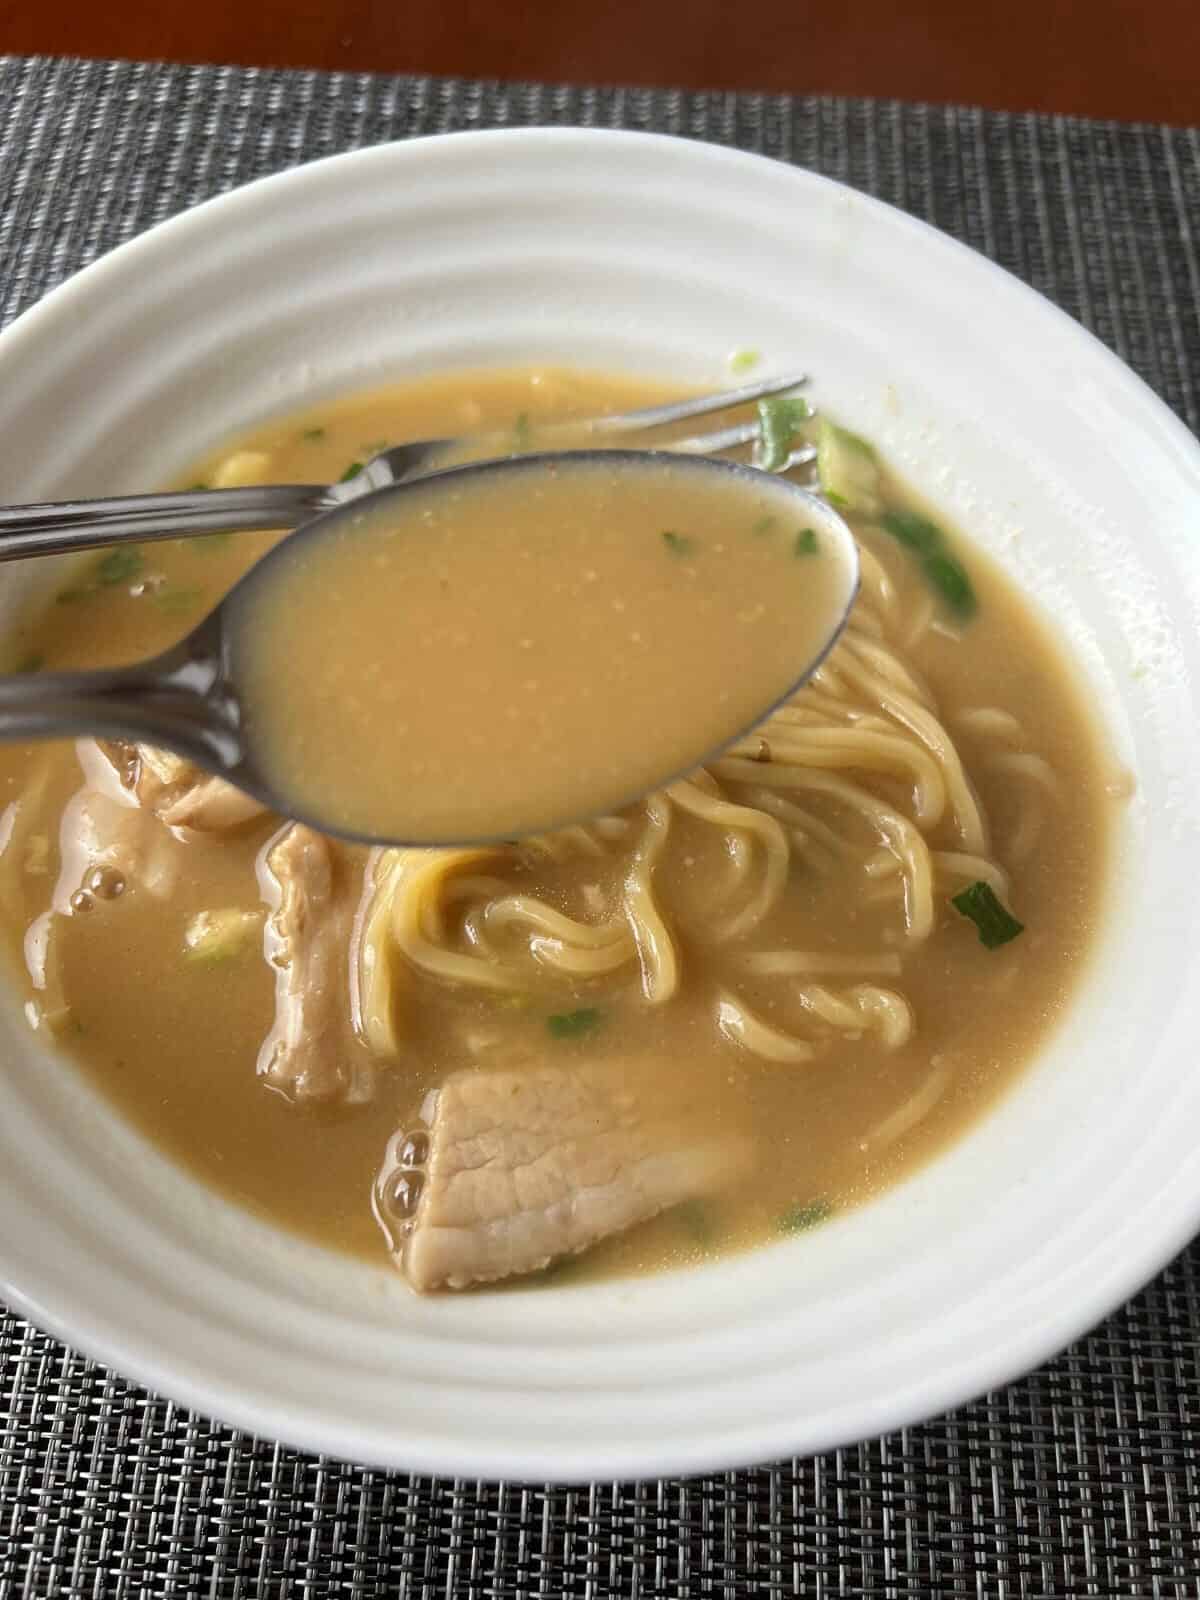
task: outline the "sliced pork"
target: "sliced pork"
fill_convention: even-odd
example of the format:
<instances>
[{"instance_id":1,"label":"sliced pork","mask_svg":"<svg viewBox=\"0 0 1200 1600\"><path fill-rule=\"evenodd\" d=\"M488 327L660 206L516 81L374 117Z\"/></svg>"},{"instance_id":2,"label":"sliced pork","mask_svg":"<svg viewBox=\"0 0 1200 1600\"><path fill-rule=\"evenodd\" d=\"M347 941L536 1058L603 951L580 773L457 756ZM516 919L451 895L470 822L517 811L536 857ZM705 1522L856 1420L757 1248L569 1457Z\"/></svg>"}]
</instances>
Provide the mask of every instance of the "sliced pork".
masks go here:
<instances>
[{"instance_id":1,"label":"sliced pork","mask_svg":"<svg viewBox=\"0 0 1200 1600\"><path fill-rule=\"evenodd\" d=\"M653 1106L625 1067L572 1065L465 1071L450 1076L432 1099L428 1130L395 1139L375 1194L377 1213L390 1232L409 1282L419 1291L464 1287L537 1271L558 1258L578 1253L679 1203L712 1193L737 1179L746 1159L740 1141L694 1132Z\"/></svg>"}]
</instances>

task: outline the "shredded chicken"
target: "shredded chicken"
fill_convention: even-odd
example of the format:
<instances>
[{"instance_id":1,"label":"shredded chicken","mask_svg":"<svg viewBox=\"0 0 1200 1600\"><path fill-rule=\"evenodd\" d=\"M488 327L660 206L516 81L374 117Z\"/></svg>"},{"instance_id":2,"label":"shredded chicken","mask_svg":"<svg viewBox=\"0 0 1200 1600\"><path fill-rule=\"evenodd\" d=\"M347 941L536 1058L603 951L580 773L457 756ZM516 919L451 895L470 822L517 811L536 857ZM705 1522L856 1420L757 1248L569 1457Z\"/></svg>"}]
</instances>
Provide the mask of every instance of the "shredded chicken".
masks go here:
<instances>
[{"instance_id":1,"label":"shredded chicken","mask_svg":"<svg viewBox=\"0 0 1200 1600\"><path fill-rule=\"evenodd\" d=\"M346 848L300 824L289 823L263 851L261 879L272 907L266 928L266 952L276 971L276 1012L274 1025L260 1052L257 1071L266 1083L299 1103L324 1102L360 1103L371 1098L375 1079L369 1056L355 1040L350 1015L350 951L352 924L362 890L362 873Z\"/></svg>"},{"instance_id":2,"label":"shredded chicken","mask_svg":"<svg viewBox=\"0 0 1200 1600\"><path fill-rule=\"evenodd\" d=\"M141 807L154 811L166 825L208 832L228 830L268 814L264 805L223 779L207 774L185 757L147 745L132 745L118 741L101 741L97 744L117 775L123 787Z\"/></svg>"},{"instance_id":3,"label":"shredded chicken","mask_svg":"<svg viewBox=\"0 0 1200 1600\"><path fill-rule=\"evenodd\" d=\"M498 1071L472 1070L451 1075L433 1098L429 1132L396 1141L375 1188L376 1213L392 1237L409 1282L419 1291L459 1288L538 1270L560 1257L575 1254L676 1204L711 1193L735 1181L746 1165L746 1146L740 1138L694 1133L631 1085L647 1076L622 1066L571 1066ZM411 1207L411 1226L402 1213Z\"/></svg>"},{"instance_id":4,"label":"shredded chicken","mask_svg":"<svg viewBox=\"0 0 1200 1600\"><path fill-rule=\"evenodd\" d=\"M125 887L140 887L161 901L170 898L177 886L178 868L172 839L155 816L99 789L84 786L64 808L60 828L61 865L53 899L55 911L70 916L77 894L98 892L120 892Z\"/></svg>"},{"instance_id":5,"label":"shredded chicken","mask_svg":"<svg viewBox=\"0 0 1200 1600\"><path fill-rule=\"evenodd\" d=\"M177 842L153 813L140 809L114 784L100 788L88 782L66 803L59 825L60 864L48 908L28 926L23 945L27 970L37 997L25 1008L32 1024L58 1031L71 1015L63 987L57 931L63 918L79 916L99 917L97 907L132 890L167 902L175 892L178 879ZM26 865L29 871L48 871L50 840L35 835L28 839Z\"/></svg>"}]
</instances>

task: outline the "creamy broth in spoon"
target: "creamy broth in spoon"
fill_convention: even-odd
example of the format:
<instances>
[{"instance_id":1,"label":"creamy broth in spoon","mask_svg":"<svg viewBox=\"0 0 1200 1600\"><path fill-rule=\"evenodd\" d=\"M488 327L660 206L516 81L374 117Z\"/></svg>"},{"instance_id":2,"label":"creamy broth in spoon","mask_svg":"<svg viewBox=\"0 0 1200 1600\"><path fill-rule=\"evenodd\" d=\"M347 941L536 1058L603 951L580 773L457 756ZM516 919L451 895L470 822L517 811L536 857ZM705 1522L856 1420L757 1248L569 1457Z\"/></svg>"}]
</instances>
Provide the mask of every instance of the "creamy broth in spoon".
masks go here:
<instances>
[{"instance_id":1,"label":"creamy broth in spoon","mask_svg":"<svg viewBox=\"0 0 1200 1600\"><path fill-rule=\"evenodd\" d=\"M605 451L462 469L339 512L337 526L291 539L259 567L231 607L232 674L237 682L246 737L272 790L346 834L425 843L522 836L617 808L696 764L762 717L828 649L854 597L857 556L847 531L828 507L767 476L712 463Z\"/></svg>"}]
</instances>

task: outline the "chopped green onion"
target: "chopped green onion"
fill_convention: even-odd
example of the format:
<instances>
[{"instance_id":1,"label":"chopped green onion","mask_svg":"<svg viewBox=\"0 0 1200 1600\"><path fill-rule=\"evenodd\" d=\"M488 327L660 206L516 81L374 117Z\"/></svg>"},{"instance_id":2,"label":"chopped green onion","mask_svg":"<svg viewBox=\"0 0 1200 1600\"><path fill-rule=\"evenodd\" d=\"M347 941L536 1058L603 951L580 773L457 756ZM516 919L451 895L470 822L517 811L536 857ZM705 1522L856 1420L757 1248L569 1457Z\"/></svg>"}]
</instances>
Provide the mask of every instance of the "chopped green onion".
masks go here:
<instances>
[{"instance_id":1,"label":"chopped green onion","mask_svg":"<svg viewBox=\"0 0 1200 1600\"><path fill-rule=\"evenodd\" d=\"M187 486L186 492L194 492L207 491L209 487L208 483L198 481Z\"/></svg>"},{"instance_id":2,"label":"chopped green onion","mask_svg":"<svg viewBox=\"0 0 1200 1600\"><path fill-rule=\"evenodd\" d=\"M728 367L731 372L737 374L747 372L754 368L761 360L761 352L756 349L740 349L732 352L728 358Z\"/></svg>"},{"instance_id":3,"label":"chopped green onion","mask_svg":"<svg viewBox=\"0 0 1200 1600\"><path fill-rule=\"evenodd\" d=\"M592 1031L601 1023L603 1014L598 1008L584 1007L565 1013L549 1015L546 1020L548 1030L552 1037L560 1039L568 1039L580 1037Z\"/></svg>"},{"instance_id":4,"label":"chopped green onion","mask_svg":"<svg viewBox=\"0 0 1200 1600\"><path fill-rule=\"evenodd\" d=\"M258 933L262 920L261 913L233 908L199 911L189 922L184 934L184 959L198 965L214 965L233 958L247 948Z\"/></svg>"},{"instance_id":5,"label":"chopped green onion","mask_svg":"<svg viewBox=\"0 0 1200 1600\"><path fill-rule=\"evenodd\" d=\"M13 669L16 673L21 674L36 672L42 669L45 664L45 656L41 652L33 651L24 656Z\"/></svg>"},{"instance_id":6,"label":"chopped green onion","mask_svg":"<svg viewBox=\"0 0 1200 1600\"><path fill-rule=\"evenodd\" d=\"M326 435L326 430L324 426L315 426L303 430L301 434L302 439L309 442L315 442L324 439Z\"/></svg>"},{"instance_id":7,"label":"chopped green onion","mask_svg":"<svg viewBox=\"0 0 1200 1600\"><path fill-rule=\"evenodd\" d=\"M338 481L344 483L350 481L355 478L363 471L364 465L363 461L355 461L350 463L341 476Z\"/></svg>"},{"instance_id":8,"label":"chopped green onion","mask_svg":"<svg viewBox=\"0 0 1200 1600\"><path fill-rule=\"evenodd\" d=\"M192 548L204 553L210 554L227 546L234 537L233 531L221 531L202 535L188 541Z\"/></svg>"},{"instance_id":9,"label":"chopped green onion","mask_svg":"<svg viewBox=\"0 0 1200 1600\"><path fill-rule=\"evenodd\" d=\"M787 1234L805 1231L822 1223L832 1216L834 1208L828 1200L821 1196L811 1201L792 1208L781 1217L778 1225L781 1232Z\"/></svg>"},{"instance_id":10,"label":"chopped green onion","mask_svg":"<svg viewBox=\"0 0 1200 1600\"><path fill-rule=\"evenodd\" d=\"M859 435L823 417L818 420L816 447L817 476L822 494L830 503L857 515L877 516L881 509L879 490L880 470L877 456L871 444Z\"/></svg>"},{"instance_id":11,"label":"chopped green onion","mask_svg":"<svg viewBox=\"0 0 1200 1600\"><path fill-rule=\"evenodd\" d=\"M812 416L807 400L798 396L777 396L759 401L757 407L760 425L760 434L756 455L756 464L761 470L777 471L787 467L797 431Z\"/></svg>"},{"instance_id":12,"label":"chopped green onion","mask_svg":"<svg viewBox=\"0 0 1200 1600\"><path fill-rule=\"evenodd\" d=\"M797 532L794 541L793 552L796 557L815 555L819 552L819 542L815 529L808 527Z\"/></svg>"},{"instance_id":13,"label":"chopped green onion","mask_svg":"<svg viewBox=\"0 0 1200 1600\"><path fill-rule=\"evenodd\" d=\"M168 616L182 616L192 611L202 601L204 593L203 589L194 587L168 588L154 591L152 597L155 605Z\"/></svg>"},{"instance_id":14,"label":"chopped green onion","mask_svg":"<svg viewBox=\"0 0 1200 1600\"><path fill-rule=\"evenodd\" d=\"M892 509L881 515L880 525L900 543L920 557L921 570L930 586L934 588L948 607L964 620L971 617L977 609L977 599L966 569L947 548L944 534L939 526L921 514L903 509Z\"/></svg>"},{"instance_id":15,"label":"chopped green onion","mask_svg":"<svg viewBox=\"0 0 1200 1600\"><path fill-rule=\"evenodd\" d=\"M56 596L56 604L73 604L89 598L97 592L99 588L116 586L138 575L144 567L144 557L138 549L129 547L119 547L108 552L95 566L91 580L62 589Z\"/></svg>"},{"instance_id":16,"label":"chopped green onion","mask_svg":"<svg viewBox=\"0 0 1200 1600\"><path fill-rule=\"evenodd\" d=\"M918 513L903 509L891 509L882 515L879 524L899 542L920 555L931 555L941 550L945 541L942 531L935 523Z\"/></svg>"},{"instance_id":17,"label":"chopped green onion","mask_svg":"<svg viewBox=\"0 0 1200 1600\"><path fill-rule=\"evenodd\" d=\"M664 530L661 536L668 549L676 556L683 557L694 554L698 544L695 539L671 530Z\"/></svg>"},{"instance_id":18,"label":"chopped green onion","mask_svg":"<svg viewBox=\"0 0 1200 1600\"><path fill-rule=\"evenodd\" d=\"M836 433L838 443L844 448L864 458L873 464L877 463L878 457L874 445L865 437L839 424L835 424L826 420L825 428Z\"/></svg>"},{"instance_id":19,"label":"chopped green onion","mask_svg":"<svg viewBox=\"0 0 1200 1600\"><path fill-rule=\"evenodd\" d=\"M99 562L96 568L96 580L101 586L112 586L122 583L138 574L144 566L144 558L137 548L116 548L104 556Z\"/></svg>"},{"instance_id":20,"label":"chopped green onion","mask_svg":"<svg viewBox=\"0 0 1200 1600\"><path fill-rule=\"evenodd\" d=\"M1014 917L1000 901L990 886L982 881L977 881L953 897L951 903L960 914L975 924L982 944L989 949L994 949L1015 938L1023 931L1024 925Z\"/></svg>"},{"instance_id":21,"label":"chopped green onion","mask_svg":"<svg viewBox=\"0 0 1200 1600\"><path fill-rule=\"evenodd\" d=\"M762 535L768 532L776 525L777 517L768 514L761 517L751 525L751 533L755 535Z\"/></svg>"},{"instance_id":22,"label":"chopped green onion","mask_svg":"<svg viewBox=\"0 0 1200 1600\"><path fill-rule=\"evenodd\" d=\"M939 592L949 608L965 619L973 615L977 607L977 600L969 578L961 563L953 556L943 552L927 557L922 564L922 570L930 584Z\"/></svg>"},{"instance_id":23,"label":"chopped green onion","mask_svg":"<svg viewBox=\"0 0 1200 1600\"><path fill-rule=\"evenodd\" d=\"M514 426L514 438L515 446L518 452L526 452L531 448L533 431L528 412L521 412L516 418Z\"/></svg>"}]
</instances>

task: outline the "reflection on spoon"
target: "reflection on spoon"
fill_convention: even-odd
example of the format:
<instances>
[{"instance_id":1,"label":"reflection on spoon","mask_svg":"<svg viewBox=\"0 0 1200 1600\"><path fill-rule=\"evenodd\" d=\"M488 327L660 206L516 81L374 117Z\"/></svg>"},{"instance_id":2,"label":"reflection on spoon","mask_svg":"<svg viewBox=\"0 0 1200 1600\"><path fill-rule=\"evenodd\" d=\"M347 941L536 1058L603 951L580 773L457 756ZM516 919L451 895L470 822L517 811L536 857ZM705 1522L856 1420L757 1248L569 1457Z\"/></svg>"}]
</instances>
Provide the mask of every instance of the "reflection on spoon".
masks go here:
<instances>
[{"instance_id":1,"label":"reflection on spoon","mask_svg":"<svg viewBox=\"0 0 1200 1600\"><path fill-rule=\"evenodd\" d=\"M92 732L176 749L280 812L344 837L420 845L473 842L540 832L613 810L698 765L758 722L811 674L842 630L857 588L858 558L852 535L835 510L786 480L727 462L647 452L578 452L530 456L463 467L382 491L321 516L275 547L186 639L153 661L108 671L0 679L0 738Z\"/></svg>"}]
</instances>

